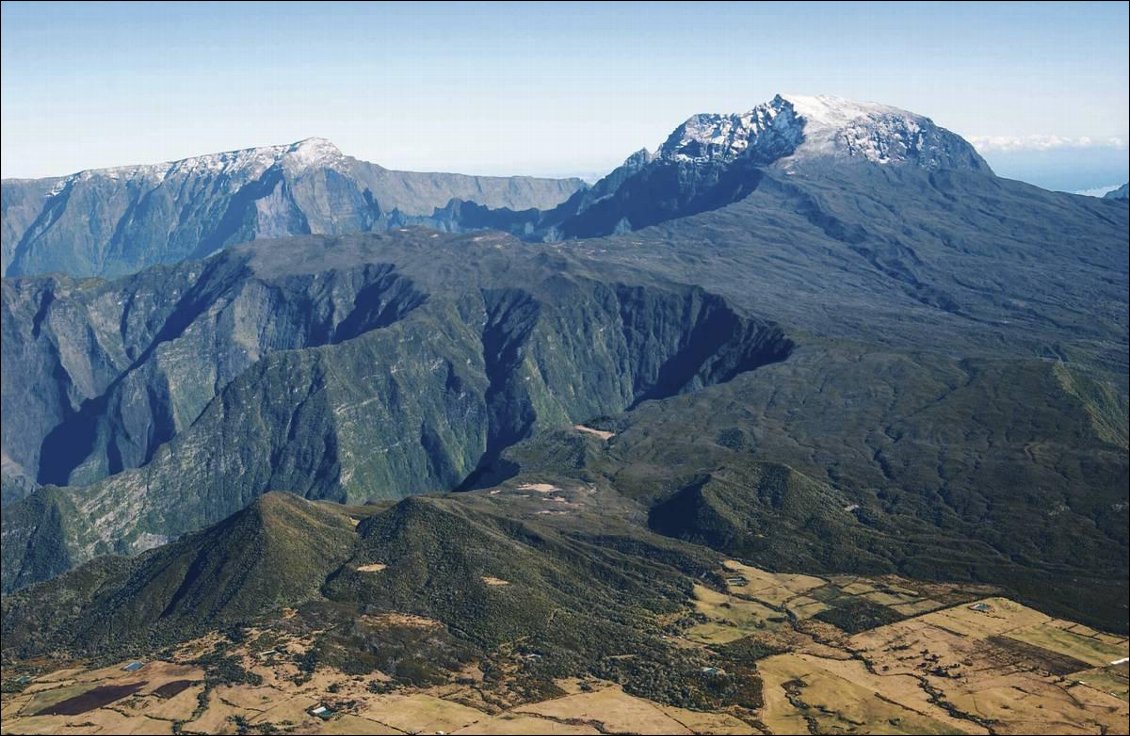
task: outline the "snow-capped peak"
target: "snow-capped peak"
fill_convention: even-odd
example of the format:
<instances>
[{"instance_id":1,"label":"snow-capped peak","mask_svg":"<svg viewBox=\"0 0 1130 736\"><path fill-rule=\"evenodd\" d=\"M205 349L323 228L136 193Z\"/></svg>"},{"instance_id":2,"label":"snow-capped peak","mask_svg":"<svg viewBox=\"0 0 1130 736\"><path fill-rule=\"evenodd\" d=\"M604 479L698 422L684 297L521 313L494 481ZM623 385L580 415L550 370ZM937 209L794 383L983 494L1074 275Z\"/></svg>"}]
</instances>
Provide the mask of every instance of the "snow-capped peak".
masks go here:
<instances>
[{"instance_id":1,"label":"snow-capped peak","mask_svg":"<svg viewBox=\"0 0 1130 736\"><path fill-rule=\"evenodd\" d=\"M928 118L890 106L867 102L859 102L831 96L812 96L786 95L781 98L786 100L804 122L805 142L794 155L799 158L815 156L839 156L858 157L876 164L903 163L924 153L930 158L930 152L926 151L928 134L938 130Z\"/></svg>"},{"instance_id":2,"label":"snow-capped peak","mask_svg":"<svg viewBox=\"0 0 1130 736\"><path fill-rule=\"evenodd\" d=\"M779 161L787 168L799 161L831 158L860 160L878 164L910 164L930 169L953 168L989 171L988 166L966 141L934 124L929 118L890 106L826 96L777 95L774 99L743 113L695 115L679 126L657 150L655 158L672 161L695 162L728 162L742 157L763 164Z\"/></svg>"},{"instance_id":3,"label":"snow-capped peak","mask_svg":"<svg viewBox=\"0 0 1130 736\"><path fill-rule=\"evenodd\" d=\"M202 155L165 163L84 170L61 179L47 196L63 191L71 182L97 178L120 180L134 180L146 183L158 183L169 177L191 175L227 175L233 182L240 183L257 179L269 168L280 165L290 172L299 172L311 169L341 167L349 161L333 143L323 138L312 137L290 144L252 148Z\"/></svg>"},{"instance_id":4,"label":"snow-capped peak","mask_svg":"<svg viewBox=\"0 0 1130 736\"><path fill-rule=\"evenodd\" d=\"M291 144L283 155L284 159L297 165L309 167L325 167L341 163L345 157L333 143L325 138L311 137Z\"/></svg>"},{"instance_id":5,"label":"snow-capped peak","mask_svg":"<svg viewBox=\"0 0 1130 736\"><path fill-rule=\"evenodd\" d=\"M346 158L333 143L324 138L312 137L290 144L252 148L194 157L154 167L165 167L168 174L176 172L216 173L237 174L242 177L257 178L268 168L280 164L291 170L331 167L343 163Z\"/></svg>"},{"instance_id":6,"label":"snow-capped peak","mask_svg":"<svg viewBox=\"0 0 1130 736\"><path fill-rule=\"evenodd\" d=\"M925 121L925 117L894 107L877 103L856 101L830 95L808 96L789 94L782 94L777 97L790 103L795 111L804 118L809 126L840 128L854 121L867 118L877 118L883 116L896 116Z\"/></svg>"},{"instance_id":7,"label":"snow-capped peak","mask_svg":"<svg viewBox=\"0 0 1130 736\"><path fill-rule=\"evenodd\" d=\"M694 115L677 128L659 148L655 155L657 159L690 162L721 161L726 162L742 157L758 157L767 163L791 152L803 139L803 127L797 119L791 105L778 96L773 100L743 113L729 114L702 114Z\"/></svg>"}]
</instances>

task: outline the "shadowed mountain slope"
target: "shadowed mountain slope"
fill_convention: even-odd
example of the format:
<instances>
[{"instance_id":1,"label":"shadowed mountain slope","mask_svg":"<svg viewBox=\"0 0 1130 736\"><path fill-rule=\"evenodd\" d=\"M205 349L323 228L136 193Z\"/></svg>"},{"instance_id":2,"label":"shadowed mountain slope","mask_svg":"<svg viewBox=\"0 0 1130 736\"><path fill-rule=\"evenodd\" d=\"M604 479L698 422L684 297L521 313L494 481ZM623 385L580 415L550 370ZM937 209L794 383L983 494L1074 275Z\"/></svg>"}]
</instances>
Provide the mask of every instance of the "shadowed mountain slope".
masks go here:
<instances>
[{"instance_id":1,"label":"shadowed mountain slope","mask_svg":"<svg viewBox=\"0 0 1130 736\"><path fill-rule=\"evenodd\" d=\"M258 238L379 231L399 225L405 217L428 215L454 198L497 208L550 208L584 186L582 181L394 171L343 155L331 142L313 137L290 145L231 151L166 163L84 171L69 176L38 180L4 180L2 190L2 274L10 276L57 272L75 276L114 276L133 272L147 266L205 257L222 248Z\"/></svg>"},{"instance_id":2,"label":"shadowed mountain slope","mask_svg":"<svg viewBox=\"0 0 1130 736\"><path fill-rule=\"evenodd\" d=\"M67 489L36 492L6 508L5 585L29 583L99 553L135 551L220 520L240 509L268 488L286 487L307 497L343 500L390 498L475 484L505 448L536 431L710 385L788 356L793 343L772 323L746 317L700 288L674 285L623 269L624 280L604 278L566 253L536 252L505 236L445 238L421 231L405 234L264 242L229 250L204 263L150 271L112 284L27 280L6 283L6 308L29 317L5 319L4 410L28 419L6 424L6 454L43 484L68 484ZM40 570L22 545L58 516L65 527L57 566ZM164 299L165 306L144 311L154 320L132 331L127 304ZM468 252L480 255L474 266L466 266ZM95 344L105 352L73 349Z\"/></svg>"},{"instance_id":3,"label":"shadowed mountain slope","mask_svg":"<svg viewBox=\"0 0 1130 736\"><path fill-rule=\"evenodd\" d=\"M604 516L591 500L583 503L584 525L563 524L528 507L475 493L445 498L412 498L393 505L352 507L306 501L286 493L269 493L220 524L134 558L107 557L4 600L4 656L27 656L54 646L93 653L172 643L230 625L247 624L285 608L325 600L354 611L400 611L443 621L476 645L492 649L516 638L536 636L543 647L562 647L578 659L619 638L624 646L644 645L640 628L658 614L678 611L690 594L691 580L718 564L716 554L678 543Z\"/></svg>"}]
</instances>

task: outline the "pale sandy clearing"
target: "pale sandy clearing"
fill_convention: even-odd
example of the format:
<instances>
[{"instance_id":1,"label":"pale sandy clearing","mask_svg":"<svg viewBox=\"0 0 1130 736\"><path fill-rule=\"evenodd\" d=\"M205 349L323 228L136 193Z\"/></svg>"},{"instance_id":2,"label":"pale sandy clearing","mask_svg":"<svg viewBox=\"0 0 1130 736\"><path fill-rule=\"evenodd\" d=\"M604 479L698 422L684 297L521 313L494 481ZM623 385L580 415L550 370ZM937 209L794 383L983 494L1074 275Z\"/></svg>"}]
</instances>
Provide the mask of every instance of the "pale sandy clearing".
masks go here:
<instances>
[{"instance_id":1,"label":"pale sandy clearing","mask_svg":"<svg viewBox=\"0 0 1130 736\"><path fill-rule=\"evenodd\" d=\"M527 491L532 491L540 493L549 493L560 490L557 487L550 484L540 483L527 483L518 486L518 490Z\"/></svg>"},{"instance_id":2,"label":"pale sandy clearing","mask_svg":"<svg viewBox=\"0 0 1130 736\"><path fill-rule=\"evenodd\" d=\"M616 435L615 433L596 429L579 424L574 425L574 429L578 431L594 435L606 441Z\"/></svg>"}]
</instances>

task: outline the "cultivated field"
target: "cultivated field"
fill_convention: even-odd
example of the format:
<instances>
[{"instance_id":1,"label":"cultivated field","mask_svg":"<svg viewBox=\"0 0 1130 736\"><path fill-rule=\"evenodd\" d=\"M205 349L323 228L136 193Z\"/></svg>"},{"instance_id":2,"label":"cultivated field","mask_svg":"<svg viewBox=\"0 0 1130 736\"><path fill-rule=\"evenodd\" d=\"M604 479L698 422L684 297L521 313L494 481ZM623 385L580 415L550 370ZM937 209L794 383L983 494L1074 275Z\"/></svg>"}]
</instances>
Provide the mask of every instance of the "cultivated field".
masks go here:
<instances>
[{"instance_id":1,"label":"cultivated field","mask_svg":"<svg viewBox=\"0 0 1130 736\"><path fill-rule=\"evenodd\" d=\"M324 632L246 628L238 637L216 634L184 644L129 671L127 661L101 664L28 662L4 668L3 733L258 733L395 734L407 733L520 734L960 733L1127 733L1127 639L1048 616L977 587L941 586L891 578L871 579L775 574L728 560L715 579L694 586L688 622L675 644L702 654L718 665L703 668L701 678L723 688L744 688L746 705L705 712L676 707L632 694L616 683L591 677L553 678L538 685L539 698L516 685L534 657L513 655L488 679L474 662L449 673L444 684L412 687L378 671L352 675L336 665L303 663ZM389 611L362 617L365 625L426 634L444 630L439 622ZM280 622L293 623L295 613L288 610ZM491 586L507 581L483 578Z\"/></svg>"}]
</instances>

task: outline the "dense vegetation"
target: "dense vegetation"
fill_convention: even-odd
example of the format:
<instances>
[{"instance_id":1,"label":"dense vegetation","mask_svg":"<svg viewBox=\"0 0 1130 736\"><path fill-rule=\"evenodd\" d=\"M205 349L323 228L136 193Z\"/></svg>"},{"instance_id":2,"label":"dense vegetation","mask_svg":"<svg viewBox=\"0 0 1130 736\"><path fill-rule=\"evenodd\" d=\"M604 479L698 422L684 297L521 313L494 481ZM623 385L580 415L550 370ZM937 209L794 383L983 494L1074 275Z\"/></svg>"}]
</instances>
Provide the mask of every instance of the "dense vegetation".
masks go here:
<instances>
[{"instance_id":1,"label":"dense vegetation","mask_svg":"<svg viewBox=\"0 0 1130 736\"><path fill-rule=\"evenodd\" d=\"M484 648L528 629L549 645L584 652L630 635L616 628L633 616L667 614L707 547L776 569L865 572L995 583L1043 609L1122 631L1128 599L1127 213L1126 203L1047 192L982 173L844 164L815 170L762 167L736 203L672 195L697 213L624 234L563 244L529 244L497 233L449 236L421 229L387 234L263 241L111 282L49 277L4 280L4 585L12 591L109 552L134 553L220 522L272 489L352 503L454 489L473 490L464 497L408 501L367 518L339 549L389 565L380 586L331 555L298 590L255 592L262 602L321 596L356 606L412 610L458 624L462 638ZM114 558L39 590L91 603L110 590L164 600L160 579L119 578L150 567ZM523 521L521 499L478 490L523 481L595 490L611 523L568 507ZM73 634L77 641L100 641L143 617ZM614 433L608 441L568 429L580 421ZM466 586L483 574L511 580L512 586ZM560 608L567 633L544 630L544 620ZM226 602L185 599L221 618ZM188 580L210 568L205 562L170 575ZM23 596L5 604L38 622ZM594 609L589 586L613 602Z\"/></svg>"}]
</instances>

